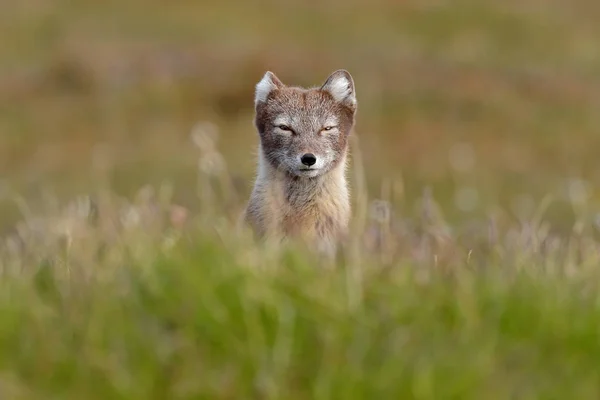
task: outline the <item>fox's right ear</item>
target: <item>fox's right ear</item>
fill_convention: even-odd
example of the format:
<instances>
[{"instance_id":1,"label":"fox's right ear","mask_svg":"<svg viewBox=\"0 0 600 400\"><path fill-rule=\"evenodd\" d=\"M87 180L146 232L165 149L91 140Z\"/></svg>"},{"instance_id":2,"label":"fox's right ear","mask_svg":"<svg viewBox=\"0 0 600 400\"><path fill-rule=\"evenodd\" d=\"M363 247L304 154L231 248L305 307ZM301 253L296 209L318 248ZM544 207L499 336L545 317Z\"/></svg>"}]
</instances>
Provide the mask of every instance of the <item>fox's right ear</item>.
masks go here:
<instances>
[{"instance_id":1,"label":"fox's right ear","mask_svg":"<svg viewBox=\"0 0 600 400\"><path fill-rule=\"evenodd\" d=\"M321 90L327 91L336 101L347 106L353 110L356 110L356 96L353 78L348 71L341 69L332 73L327 79L321 88Z\"/></svg>"},{"instance_id":2,"label":"fox's right ear","mask_svg":"<svg viewBox=\"0 0 600 400\"><path fill-rule=\"evenodd\" d=\"M267 71L261 80L256 86L255 97L255 106L260 102L266 102L269 95L273 90L282 88L284 85L276 76L273 72Z\"/></svg>"}]
</instances>

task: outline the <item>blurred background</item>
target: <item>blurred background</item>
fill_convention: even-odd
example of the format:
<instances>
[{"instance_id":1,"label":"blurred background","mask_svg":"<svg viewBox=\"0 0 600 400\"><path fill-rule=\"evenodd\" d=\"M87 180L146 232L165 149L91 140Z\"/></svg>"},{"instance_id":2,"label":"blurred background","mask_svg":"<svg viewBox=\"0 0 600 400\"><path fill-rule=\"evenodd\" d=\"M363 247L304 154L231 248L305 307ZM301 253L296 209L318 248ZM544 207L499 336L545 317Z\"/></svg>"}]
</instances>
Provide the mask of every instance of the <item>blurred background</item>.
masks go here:
<instances>
[{"instance_id":1,"label":"blurred background","mask_svg":"<svg viewBox=\"0 0 600 400\"><path fill-rule=\"evenodd\" d=\"M15 193L35 205L50 193L61 200L95 190L101 168L112 189L127 197L146 184L173 183L177 202L195 210L198 153L189 136L196 124L204 120L216 124L219 130L218 145L244 200L251 189L255 170L257 136L252 123L254 87L266 70L274 71L283 82L293 85L320 85L334 69L345 68L354 76L359 104L357 128L370 197L380 197L382 188L392 188L399 205L407 214L425 186L430 188L449 218L455 221L485 215L499 208L518 218L533 213L543 197L550 195L556 199L546 214L559 225L569 226L575 212L573 204L593 209L598 192L594 189L600 178L600 23L600 3L590 0L505 0L501 1L443 0L202 1L118 0L22 0L0 2L0 231L21 218Z\"/></svg>"}]
</instances>

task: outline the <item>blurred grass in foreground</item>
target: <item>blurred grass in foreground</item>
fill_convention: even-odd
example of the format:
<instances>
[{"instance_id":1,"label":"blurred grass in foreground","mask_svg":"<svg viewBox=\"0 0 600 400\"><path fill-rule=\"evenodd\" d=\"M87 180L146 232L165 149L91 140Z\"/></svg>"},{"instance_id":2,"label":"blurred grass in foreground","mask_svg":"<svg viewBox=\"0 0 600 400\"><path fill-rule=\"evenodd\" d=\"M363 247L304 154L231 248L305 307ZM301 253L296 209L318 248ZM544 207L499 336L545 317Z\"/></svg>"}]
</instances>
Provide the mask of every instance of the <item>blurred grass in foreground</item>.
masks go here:
<instances>
[{"instance_id":1,"label":"blurred grass in foreground","mask_svg":"<svg viewBox=\"0 0 600 400\"><path fill-rule=\"evenodd\" d=\"M397 264L390 271L371 261L331 271L319 269L317 262L293 253L273 260L237 256L241 246L223 245L211 237L195 235L166 251L148 251L158 242L140 238L143 250L130 238L111 250L113 261L79 265L65 255L34 265L36 272L2 277L0 348L3 354L0 393L10 399L68 398L73 399L183 399L200 398L223 399L255 398L268 399L361 399L384 398L423 399L458 398L462 399L599 398L598 272L578 268L566 277L549 258L517 267L502 261L490 262L479 272L465 263L444 275L434 265Z\"/></svg>"}]
</instances>

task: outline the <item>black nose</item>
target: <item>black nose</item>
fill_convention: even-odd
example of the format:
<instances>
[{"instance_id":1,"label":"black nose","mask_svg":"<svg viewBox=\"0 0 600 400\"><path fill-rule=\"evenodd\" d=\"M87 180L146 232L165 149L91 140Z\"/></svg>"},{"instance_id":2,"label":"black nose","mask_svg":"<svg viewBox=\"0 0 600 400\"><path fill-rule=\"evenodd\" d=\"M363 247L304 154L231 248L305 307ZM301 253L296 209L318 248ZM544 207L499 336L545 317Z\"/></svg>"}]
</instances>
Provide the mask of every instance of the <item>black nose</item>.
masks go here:
<instances>
[{"instance_id":1,"label":"black nose","mask_svg":"<svg viewBox=\"0 0 600 400\"><path fill-rule=\"evenodd\" d=\"M301 161L304 165L309 166L311 166L315 164L316 162L316 157L314 154L310 153L306 153L301 157Z\"/></svg>"}]
</instances>

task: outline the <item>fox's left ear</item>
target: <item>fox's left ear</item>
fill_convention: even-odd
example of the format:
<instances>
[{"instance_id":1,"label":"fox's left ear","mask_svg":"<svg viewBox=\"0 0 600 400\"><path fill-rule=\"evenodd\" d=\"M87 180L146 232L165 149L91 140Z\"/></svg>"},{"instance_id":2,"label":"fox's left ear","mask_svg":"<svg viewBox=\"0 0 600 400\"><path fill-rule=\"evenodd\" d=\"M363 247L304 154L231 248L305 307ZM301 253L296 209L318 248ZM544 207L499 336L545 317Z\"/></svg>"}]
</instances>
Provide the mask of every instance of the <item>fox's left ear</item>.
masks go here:
<instances>
[{"instance_id":1,"label":"fox's left ear","mask_svg":"<svg viewBox=\"0 0 600 400\"><path fill-rule=\"evenodd\" d=\"M336 101L354 110L356 109L356 97L353 79L349 72L341 69L334 72L330 75L321 88L321 90L326 91L331 94Z\"/></svg>"}]
</instances>

